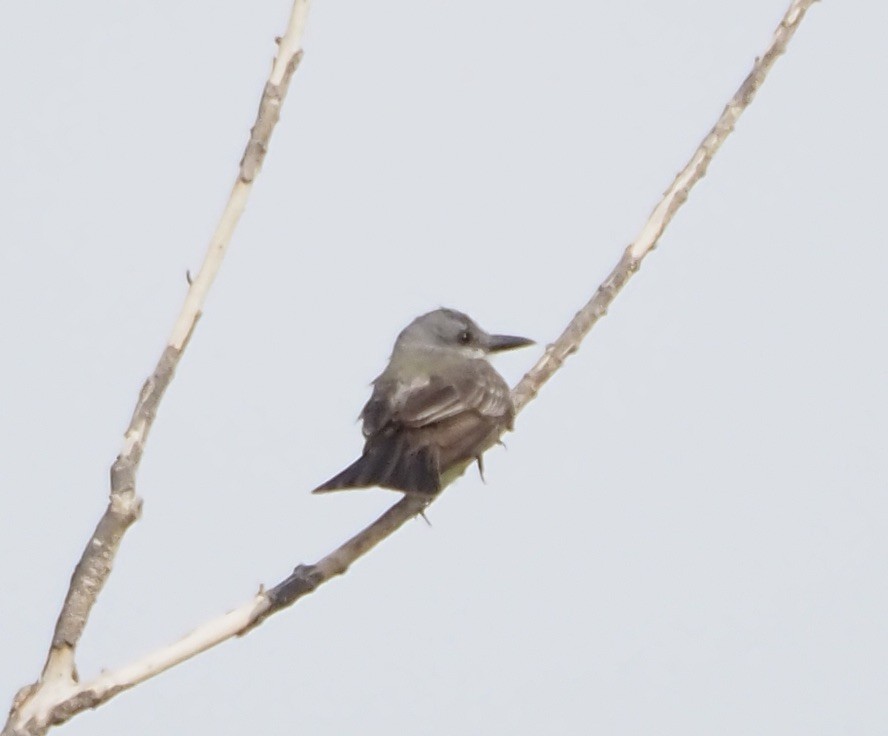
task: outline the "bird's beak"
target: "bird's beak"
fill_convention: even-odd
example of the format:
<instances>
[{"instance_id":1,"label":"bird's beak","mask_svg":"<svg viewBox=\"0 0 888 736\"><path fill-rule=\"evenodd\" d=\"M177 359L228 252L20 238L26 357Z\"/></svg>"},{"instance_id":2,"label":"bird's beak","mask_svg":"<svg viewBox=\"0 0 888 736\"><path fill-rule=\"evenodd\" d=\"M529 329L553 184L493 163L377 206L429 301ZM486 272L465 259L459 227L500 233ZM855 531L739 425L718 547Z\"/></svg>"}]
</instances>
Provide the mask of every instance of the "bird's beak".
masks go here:
<instances>
[{"instance_id":1,"label":"bird's beak","mask_svg":"<svg viewBox=\"0 0 888 736\"><path fill-rule=\"evenodd\" d=\"M500 352L528 346L535 344L535 341L522 337L506 335L490 335L488 343L488 348L489 352Z\"/></svg>"}]
</instances>

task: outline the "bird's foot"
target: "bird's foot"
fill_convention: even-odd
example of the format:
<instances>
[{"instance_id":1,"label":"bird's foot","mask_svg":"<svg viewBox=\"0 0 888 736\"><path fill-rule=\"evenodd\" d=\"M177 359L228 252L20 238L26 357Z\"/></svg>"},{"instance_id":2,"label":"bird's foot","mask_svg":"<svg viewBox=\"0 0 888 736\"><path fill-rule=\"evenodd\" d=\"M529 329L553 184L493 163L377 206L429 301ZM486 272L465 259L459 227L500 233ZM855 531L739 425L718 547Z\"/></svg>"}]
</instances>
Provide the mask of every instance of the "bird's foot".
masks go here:
<instances>
[{"instance_id":1,"label":"bird's foot","mask_svg":"<svg viewBox=\"0 0 888 736\"><path fill-rule=\"evenodd\" d=\"M476 457L476 461L482 482L486 484L486 479L484 473L484 468L483 459L481 455Z\"/></svg>"}]
</instances>

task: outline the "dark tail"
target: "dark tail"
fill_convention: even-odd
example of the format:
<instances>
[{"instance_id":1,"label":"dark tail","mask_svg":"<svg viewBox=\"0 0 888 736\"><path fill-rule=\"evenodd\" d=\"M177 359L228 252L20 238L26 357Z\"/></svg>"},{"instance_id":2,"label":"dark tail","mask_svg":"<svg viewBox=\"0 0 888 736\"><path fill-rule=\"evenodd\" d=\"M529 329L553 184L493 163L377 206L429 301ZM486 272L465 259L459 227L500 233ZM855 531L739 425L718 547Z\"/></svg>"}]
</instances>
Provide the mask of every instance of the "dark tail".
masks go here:
<instances>
[{"instance_id":1,"label":"dark tail","mask_svg":"<svg viewBox=\"0 0 888 736\"><path fill-rule=\"evenodd\" d=\"M426 447L414 448L401 433L391 436L378 436L369 440L362 456L344 470L311 492L318 493L375 486L410 493L436 494L441 490L441 484L437 448Z\"/></svg>"}]
</instances>

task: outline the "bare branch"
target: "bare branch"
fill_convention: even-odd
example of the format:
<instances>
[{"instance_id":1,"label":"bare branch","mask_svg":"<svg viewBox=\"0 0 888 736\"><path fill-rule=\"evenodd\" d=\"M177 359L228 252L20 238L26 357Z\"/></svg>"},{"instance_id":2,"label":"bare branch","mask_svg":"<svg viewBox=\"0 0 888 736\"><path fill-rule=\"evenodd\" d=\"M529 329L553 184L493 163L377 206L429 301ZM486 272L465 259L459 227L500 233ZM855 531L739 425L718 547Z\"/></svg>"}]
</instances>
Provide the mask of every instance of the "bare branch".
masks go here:
<instances>
[{"instance_id":1,"label":"bare branch","mask_svg":"<svg viewBox=\"0 0 888 736\"><path fill-rule=\"evenodd\" d=\"M755 93L764 81L778 57L782 55L808 10L818 0L793 0L764 54L756 60L751 71L735 93L714 125L652 212L638 237L625 251L620 260L587 304L578 312L555 342L548 346L544 354L513 390L513 398L517 412L535 397L542 386L561 366L566 358L576 351L585 336L600 318L605 315L611 302L639 267L642 260L656 245L665 228L688 197L691 189L706 173L709 164L734 127L740 116L753 100Z\"/></svg>"},{"instance_id":2,"label":"bare branch","mask_svg":"<svg viewBox=\"0 0 888 736\"><path fill-rule=\"evenodd\" d=\"M62 696L45 703L45 709L38 713L43 730L48 726L62 723L83 710L97 707L118 694L202 652L235 636L244 635L271 615L287 607L331 578L346 572L352 563L394 532L407 521L423 511L431 501L427 496L406 496L384 513L372 524L313 565L299 565L287 579L268 591L262 591L238 608L202 625L179 641L117 670L105 672L89 682L52 693ZM25 723L21 730L9 730L8 734L33 734L41 731L30 729L32 723Z\"/></svg>"},{"instance_id":3,"label":"bare branch","mask_svg":"<svg viewBox=\"0 0 888 736\"><path fill-rule=\"evenodd\" d=\"M405 496L365 529L313 565L299 565L290 576L270 590L262 591L237 609L204 624L178 642L133 663L82 684L73 682L73 650L99 589L105 580L122 533L138 517L138 500L134 491L135 473L156 408L197 319L202 298L221 260L231 229L242 209L241 187L248 187L260 166L288 81L300 59L299 40L308 0L296 0L287 37L282 42L241 167L241 173L229 207L211 244L204 267L196 278L167 350L141 394L122 454L112 470L112 502L87 549L76 572L52 647L61 654L57 672L47 668L40 683L21 690L3 735L44 733L49 725L60 723L86 708L93 708L120 693L234 636L243 635L333 577L344 573L352 563L426 508L432 500L418 496ZM764 55L760 57L713 127L653 211L636 241L627 248L618 263L593 296L511 393L517 410L522 409L574 351L649 253L728 135L794 34L814 0L793 0ZM448 484L465 470L465 466L450 469L445 480Z\"/></svg>"},{"instance_id":4,"label":"bare branch","mask_svg":"<svg viewBox=\"0 0 888 736\"><path fill-rule=\"evenodd\" d=\"M39 681L22 689L16 696L3 734L42 734L52 725L87 707L93 707L82 688L78 688L75 661L76 648L97 598L110 574L117 551L126 531L139 518L142 502L136 492L136 478L146 442L160 403L196 325L208 292L222 263L235 228L245 208L254 180L260 169L291 78L302 56L301 44L310 0L295 0L286 33L279 41L278 53L260 102L257 118L240 164L238 176L210 243L199 272L189 283L188 293L167 344L153 372L143 386L124 437L123 448L111 468L111 486L109 504L86 546L72 576L68 591L57 621L50 649Z\"/></svg>"},{"instance_id":5,"label":"bare branch","mask_svg":"<svg viewBox=\"0 0 888 736\"><path fill-rule=\"evenodd\" d=\"M200 308L227 247L231 232L242 212L251 183L260 167L291 76L301 57L300 44L309 0L297 0L259 109L235 187L201 269L193 283L166 350L141 393L121 453L113 467L111 501L75 571L40 683L21 689L2 735L38 734L88 708L93 708L122 692L234 636L243 635L333 577L343 574L351 564L426 508L433 499L406 495L374 522L314 565L299 565L292 574L269 591L262 591L237 609L204 624L183 639L144 658L82 684L76 682L73 654L95 599L110 571L115 552L126 529L138 518L140 502L135 492L135 475L157 407L200 314ZM643 229L590 300L511 392L517 411L525 407L579 345L660 238L664 230L688 196L692 187L705 175L707 167L794 34L814 0L793 0L765 53L758 60L713 127L653 211ZM464 466L448 470L447 483L465 471Z\"/></svg>"}]
</instances>

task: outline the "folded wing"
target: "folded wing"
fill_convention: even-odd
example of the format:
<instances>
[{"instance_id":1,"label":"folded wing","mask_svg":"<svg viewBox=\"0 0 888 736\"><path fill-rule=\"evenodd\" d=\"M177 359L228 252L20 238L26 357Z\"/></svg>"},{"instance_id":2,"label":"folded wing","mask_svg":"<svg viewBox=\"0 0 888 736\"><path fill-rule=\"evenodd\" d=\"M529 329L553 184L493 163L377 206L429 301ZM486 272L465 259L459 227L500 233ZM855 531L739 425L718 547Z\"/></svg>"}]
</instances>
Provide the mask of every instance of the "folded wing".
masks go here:
<instances>
[{"instance_id":1,"label":"folded wing","mask_svg":"<svg viewBox=\"0 0 888 736\"><path fill-rule=\"evenodd\" d=\"M417 378L409 383L390 381L384 375L375 381L373 394L361 413L366 441L362 456L350 466L318 488L314 492L376 486L409 492L436 493L441 490L441 472L458 462L478 458L498 437L503 430L511 428L514 413L508 385L485 360L477 360L477 364L448 375L446 371Z\"/></svg>"}]
</instances>

